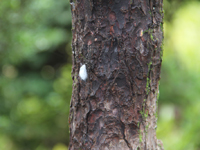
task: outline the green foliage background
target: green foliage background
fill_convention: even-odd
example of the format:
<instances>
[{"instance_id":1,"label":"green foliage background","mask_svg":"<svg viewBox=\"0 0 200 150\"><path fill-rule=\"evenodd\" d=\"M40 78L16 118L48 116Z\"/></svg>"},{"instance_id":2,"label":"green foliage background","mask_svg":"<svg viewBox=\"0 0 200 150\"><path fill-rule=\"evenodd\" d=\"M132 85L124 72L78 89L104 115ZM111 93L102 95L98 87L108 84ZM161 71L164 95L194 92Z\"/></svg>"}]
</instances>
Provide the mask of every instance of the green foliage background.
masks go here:
<instances>
[{"instance_id":1,"label":"green foliage background","mask_svg":"<svg viewBox=\"0 0 200 150\"><path fill-rule=\"evenodd\" d=\"M70 54L71 36L71 19L70 6L68 0L61 0L57 1L53 0L0 0L0 66L1 70L0 75L0 150L47 150L51 149L56 150L62 150L67 149L67 145L69 140L68 121L68 117L71 93L72 91L71 87L72 83L71 78L71 58Z\"/></svg>"},{"instance_id":2,"label":"green foliage background","mask_svg":"<svg viewBox=\"0 0 200 150\"><path fill-rule=\"evenodd\" d=\"M71 71L71 17L69 0L0 0L0 102L0 150L67 150L67 146L69 141L68 119L70 100L72 90ZM200 58L199 44L200 38L200 1L174 0L164 0L165 17L164 22L164 34L165 32L163 62L160 86L159 113L157 135L163 142L166 150L200 150L200 100L199 96L200 86Z\"/></svg>"}]
</instances>

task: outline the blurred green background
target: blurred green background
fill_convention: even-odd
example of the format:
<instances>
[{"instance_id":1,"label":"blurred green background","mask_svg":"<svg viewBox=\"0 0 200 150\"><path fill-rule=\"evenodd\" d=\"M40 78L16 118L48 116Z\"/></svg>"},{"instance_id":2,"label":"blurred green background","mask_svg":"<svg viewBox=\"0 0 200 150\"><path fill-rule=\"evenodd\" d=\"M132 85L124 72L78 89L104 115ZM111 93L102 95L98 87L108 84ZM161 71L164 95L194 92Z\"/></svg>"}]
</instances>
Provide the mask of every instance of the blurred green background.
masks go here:
<instances>
[{"instance_id":1,"label":"blurred green background","mask_svg":"<svg viewBox=\"0 0 200 150\"><path fill-rule=\"evenodd\" d=\"M0 105L0 150L67 150L69 140L68 121L69 107L72 89L71 72L71 17L69 1L65 0L0 0ZM160 88L159 111L157 134L158 138L162 140L164 144L165 150L200 150L200 97L198 92L200 91L200 43L200 1L180 0L165 0L164 3L165 16L164 21L164 32L165 36L164 43L164 52Z\"/></svg>"}]
</instances>

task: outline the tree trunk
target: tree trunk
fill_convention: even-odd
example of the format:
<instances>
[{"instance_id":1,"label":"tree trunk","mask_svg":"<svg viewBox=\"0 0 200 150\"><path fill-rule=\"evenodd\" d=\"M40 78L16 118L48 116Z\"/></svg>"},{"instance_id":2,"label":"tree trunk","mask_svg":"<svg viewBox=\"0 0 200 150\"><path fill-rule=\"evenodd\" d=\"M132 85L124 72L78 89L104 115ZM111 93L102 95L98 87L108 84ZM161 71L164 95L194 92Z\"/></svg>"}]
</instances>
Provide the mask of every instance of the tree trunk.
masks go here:
<instances>
[{"instance_id":1,"label":"tree trunk","mask_svg":"<svg viewBox=\"0 0 200 150\"><path fill-rule=\"evenodd\" d=\"M160 73L162 58L162 42L163 36L162 27L163 23L162 0L71 0L73 41L72 42L73 64L72 68L73 88L73 92L71 101L69 122L70 124L70 150L155 150L162 149L161 143L156 139L157 105L157 96L159 92L159 87Z\"/></svg>"}]
</instances>

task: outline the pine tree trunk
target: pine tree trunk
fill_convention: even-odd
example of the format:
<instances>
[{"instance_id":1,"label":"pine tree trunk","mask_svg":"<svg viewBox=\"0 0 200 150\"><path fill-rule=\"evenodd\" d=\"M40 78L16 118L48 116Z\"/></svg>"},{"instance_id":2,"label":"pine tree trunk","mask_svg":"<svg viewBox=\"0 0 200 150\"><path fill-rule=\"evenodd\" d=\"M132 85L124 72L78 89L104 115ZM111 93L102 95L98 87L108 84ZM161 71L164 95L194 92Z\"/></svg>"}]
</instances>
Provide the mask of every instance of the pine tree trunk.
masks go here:
<instances>
[{"instance_id":1,"label":"pine tree trunk","mask_svg":"<svg viewBox=\"0 0 200 150\"><path fill-rule=\"evenodd\" d=\"M163 37L162 24L163 26L162 0L71 0L73 41L72 42L73 64L72 68L73 88L70 110L70 116L69 120L70 126L70 150L157 150L162 149L161 142L157 141L156 134L157 110L157 96L159 92L159 87L160 73L162 58L162 41ZM80 70L86 64L87 77L83 69L81 72L81 76L79 76Z\"/></svg>"}]
</instances>

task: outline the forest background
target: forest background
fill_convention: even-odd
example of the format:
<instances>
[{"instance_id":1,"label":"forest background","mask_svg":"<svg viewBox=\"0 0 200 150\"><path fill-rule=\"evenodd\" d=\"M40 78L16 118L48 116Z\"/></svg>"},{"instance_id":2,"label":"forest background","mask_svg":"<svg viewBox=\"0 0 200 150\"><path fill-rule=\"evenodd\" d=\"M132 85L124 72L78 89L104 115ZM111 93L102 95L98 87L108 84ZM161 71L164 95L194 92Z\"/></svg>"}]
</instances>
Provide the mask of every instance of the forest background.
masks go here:
<instances>
[{"instance_id":1,"label":"forest background","mask_svg":"<svg viewBox=\"0 0 200 150\"><path fill-rule=\"evenodd\" d=\"M72 89L71 70L71 13L69 0L0 0L0 150L66 150L69 142L69 129L68 122L69 108ZM160 85L159 107L158 120L157 137L163 141L165 150L200 150L200 98L199 94L200 88L200 47L200 0L164 0L164 9L165 13L164 20L164 48L162 69Z\"/></svg>"}]
</instances>

